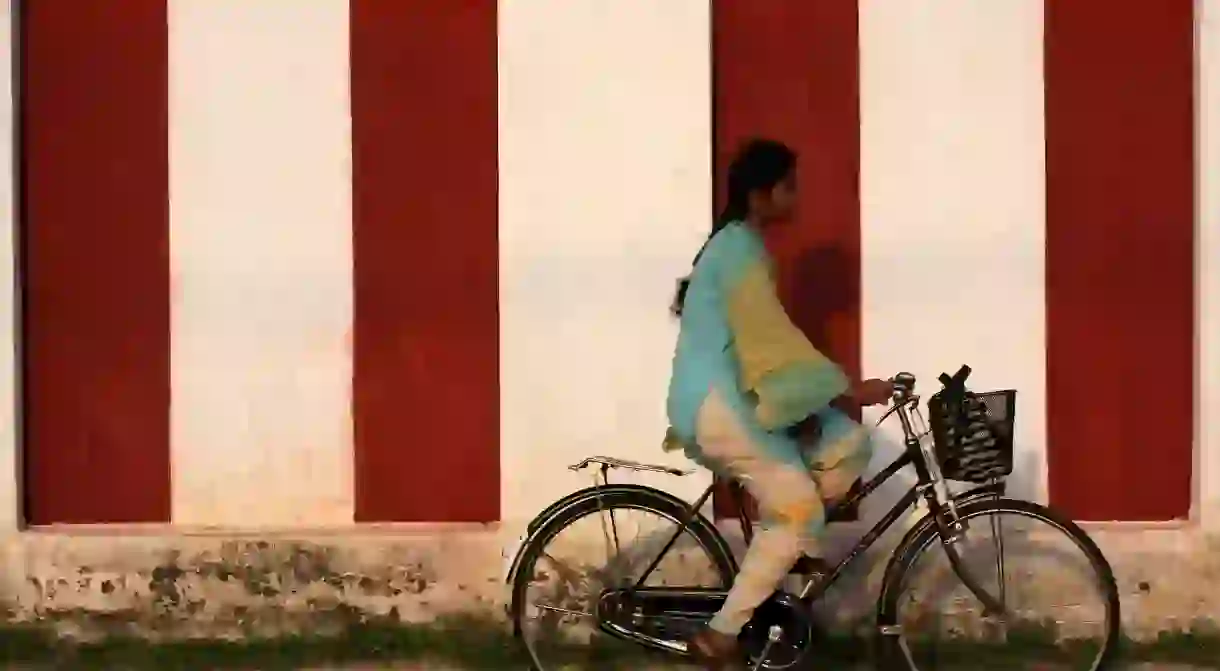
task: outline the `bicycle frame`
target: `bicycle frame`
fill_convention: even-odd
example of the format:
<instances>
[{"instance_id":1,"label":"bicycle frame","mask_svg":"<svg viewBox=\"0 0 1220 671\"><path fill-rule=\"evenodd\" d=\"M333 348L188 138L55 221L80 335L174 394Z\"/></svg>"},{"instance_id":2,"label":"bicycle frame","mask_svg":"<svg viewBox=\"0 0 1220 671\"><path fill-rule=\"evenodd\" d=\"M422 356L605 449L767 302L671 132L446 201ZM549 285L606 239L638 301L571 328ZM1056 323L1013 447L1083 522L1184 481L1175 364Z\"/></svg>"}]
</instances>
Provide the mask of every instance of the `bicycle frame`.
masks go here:
<instances>
[{"instance_id":1,"label":"bicycle frame","mask_svg":"<svg viewBox=\"0 0 1220 671\"><path fill-rule=\"evenodd\" d=\"M947 496L942 505L938 489L947 493L943 476L924 450L923 439L927 432L916 431L912 417L912 408L917 413L919 397L906 388L895 392L895 402L878 421L878 426L893 414L898 416L904 432L904 450L896 459L847 497L828 508L827 518L857 505L906 466L914 465L917 481L871 529L863 535L852 549L827 575L810 580L799 595L802 600L816 600L843 575L847 567L863 554L922 497L928 505L929 514L934 517L952 567L965 584L980 600L988 611L1003 612L1003 606L980 586L965 570L956 551L951 546L957 539L961 526L956 517L955 500L1003 495L1004 485L1002 481L973 488L956 497ZM691 505L676 531L629 591L643 588L646 581L711 496L717 485L713 484ZM734 483L733 488L740 520L747 544L753 539L752 526L741 498L740 485Z\"/></svg>"}]
</instances>

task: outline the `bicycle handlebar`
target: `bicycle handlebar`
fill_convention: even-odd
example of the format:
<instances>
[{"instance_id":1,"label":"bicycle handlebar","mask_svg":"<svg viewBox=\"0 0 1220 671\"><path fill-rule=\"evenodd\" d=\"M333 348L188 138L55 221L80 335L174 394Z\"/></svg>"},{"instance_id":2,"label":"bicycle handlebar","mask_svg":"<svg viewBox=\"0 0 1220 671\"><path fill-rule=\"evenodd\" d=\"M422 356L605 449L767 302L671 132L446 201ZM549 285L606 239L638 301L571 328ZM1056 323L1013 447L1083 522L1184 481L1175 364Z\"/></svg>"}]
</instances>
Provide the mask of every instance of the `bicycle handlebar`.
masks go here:
<instances>
[{"instance_id":1,"label":"bicycle handlebar","mask_svg":"<svg viewBox=\"0 0 1220 671\"><path fill-rule=\"evenodd\" d=\"M965 388L965 383L972 371L971 366L963 365L951 376L944 372L937 378L950 394L964 392ZM910 372L900 372L888 380L894 385L895 400L900 400L909 396L914 390L917 378Z\"/></svg>"}]
</instances>

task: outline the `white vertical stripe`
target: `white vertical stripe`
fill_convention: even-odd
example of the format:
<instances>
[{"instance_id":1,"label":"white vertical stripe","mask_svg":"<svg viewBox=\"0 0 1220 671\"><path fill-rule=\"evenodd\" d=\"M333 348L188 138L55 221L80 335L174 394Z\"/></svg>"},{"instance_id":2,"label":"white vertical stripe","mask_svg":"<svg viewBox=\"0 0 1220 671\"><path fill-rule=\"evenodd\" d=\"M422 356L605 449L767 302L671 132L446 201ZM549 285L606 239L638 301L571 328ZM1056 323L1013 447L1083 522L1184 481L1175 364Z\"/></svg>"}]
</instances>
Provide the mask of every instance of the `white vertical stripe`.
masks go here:
<instances>
[{"instance_id":1,"label":"white vertical stripe","mask_svg":"<svg viewBox=\"0 0 1220 671\"><path fill-rule=\"evenodd\" d=\"M173 520L177 524L263 526L351 523L353 515L350 414L352 289L348 0L311 0L307 2L251 2L247 0L169 0L172 308L172 428Z\"/></svg>"},{"instance_id":2,"label":"white vertical stripe","mask_svg":"<svg viewBox=\"0 0 1220 671\"><path fill-rule=\"evenodd\" d=\"M1199 457L1199 491L1202 504L1202 522L1208 527L1220 529L1220 398L1220 0L1200 0L1197 6L1198 35L1197 99L1197 119L1198 177L1196 187L1198 199L1196 280L1200 389L1196 413L1200 425L1198 439Z\"/></svg>"},{"instance_id":3,"label":"white vertical stripe","mask_svg":"<svg viewBox=\"0 0 1220 671\"><path fill-rule=\"evenodd\" d=\"M13 78L14 35L12 30L13 10L11 0L4 0L0 5L0 128L5 129L0 135L0 533L17 530L20 520L20 485L17 467L19 450L17 428L18 381L15 355L19 342L20 327L17 320L19 300L16 289L16 219L14 191L15 180L14 142L19 131L15 124Z\"/></svg>"},{"instance_id":4,"label":"white vertical stripe","mask_svg":"<svg viewBox=\"0 0 1220 671\"><path fill-rule=\"evenodd\" d=\"M676 325L667 312L677 276L685 273L711 223L711 180L710 9L707 0L579 2L568 0L499 3L500 205L502 511L506 521L532 517L544 504L589 482L563 468L588 454L605 454L654 462L666 460L659 446L666 426L664 403ZM680 493L692 493L707 479L654 481ZM669 463L688 464L681 456L670 456Z\"/></svg>"},{"instance_id":5,"label":"white vertical stripe","mask_svg":"<svg viewBox=\"0 0 1220 671\"><path fill-rule=\"evenodd\" d=\"M1042 497L1045 491L1045 380L1043 0L887 0L860 4L862 145L863 369L874 376L908 369L919 377L925 394L940 388L935 376L965 363L973 366L972 388L1018 388L1018 472L1013 481L1023 495Z\"/></svg>"}]
</instances>

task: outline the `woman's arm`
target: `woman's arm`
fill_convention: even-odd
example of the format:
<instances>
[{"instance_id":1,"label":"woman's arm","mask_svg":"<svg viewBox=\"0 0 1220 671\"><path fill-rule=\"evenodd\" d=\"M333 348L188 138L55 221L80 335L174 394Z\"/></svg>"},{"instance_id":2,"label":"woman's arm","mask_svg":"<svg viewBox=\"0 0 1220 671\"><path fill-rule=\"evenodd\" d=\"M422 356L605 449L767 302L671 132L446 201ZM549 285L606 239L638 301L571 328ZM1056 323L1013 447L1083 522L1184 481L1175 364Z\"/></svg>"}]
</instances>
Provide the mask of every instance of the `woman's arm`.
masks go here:
<instances>
[{"instance_id":1,"label":"woman's arm","mask_svg":"<svg viewBox=\"0 0 1220 671\"><path fill-rule=\"evenodd\" d=\"M893 383L887 380L875 379L869 379L852 384L847 392L833 400L830 405L844 412L850 413L862 407L866 406L883 404L889 401L893 393Z\"/></svg>"},{"instance_id":2,"label":"woman's arm","mask_svg":"<svg viewBox=\"0 0 1220 671\"><path fill-rule=\"evenodd\" d=\"M780 301L768 260L764 257L747 260L727 280L724 286L728 323L738 352L742 387L757 396L756 417L768 431L792 427L851 390L850 381L842 369L814 347L800 330L792 323Z\"/></svg>"}]
</instances>

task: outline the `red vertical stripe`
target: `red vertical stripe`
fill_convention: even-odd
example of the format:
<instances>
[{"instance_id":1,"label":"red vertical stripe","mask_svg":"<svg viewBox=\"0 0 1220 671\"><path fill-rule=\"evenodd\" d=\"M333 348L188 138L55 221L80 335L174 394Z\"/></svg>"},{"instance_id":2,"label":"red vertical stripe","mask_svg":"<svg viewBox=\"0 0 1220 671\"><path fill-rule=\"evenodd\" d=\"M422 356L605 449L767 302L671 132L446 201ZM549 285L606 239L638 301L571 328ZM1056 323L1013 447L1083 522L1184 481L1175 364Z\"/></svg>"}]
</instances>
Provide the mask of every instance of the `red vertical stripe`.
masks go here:
<instances>
[{"instance_id":1,"label":"red vertical stripe","mask_svg":"<svg viewBox=\"0 0 1220 671\"><path fill-rule=\"evenodd\" d=\"M741 141L753 136L766 136L786 142L800 153L798 172L800 220L787 229L775 231L769 242L779 265L783 297L791 317L815 343L856 376L860 367L860 238L859 181L860 152L857 0L751 1L718 0L713 5L714 122L717 187L723 189L723 173ZM718 190L718 205L724 194Z\"/></svg>"},{"instance_id":2,"label":"red vertical stripe","mask_svg":"<svg viewBox=\"0 0 1220 671\"><path fill-rule=\"evenodd\" d=\"M354 336L355 512L358 521L491 521L499 519L497 143L497 33L495 0L420 3L351 0L351 46L354 189L355 332Z\"/></svg>"},{"instance_id":3,"label":"red vertical stripe","mask_svg":"<svg viewBox=\"0 0 1220 671\"><path fill-rule=\"evenodd\" d=\"M169 435L169 345L167 36L165 0L124 0L121 7L104 0L51 0L22 3L21 32L22 195L24 260L24 413L27 519L32 523L141 522L168 521L170 514Z\"/></svg>"},{"instance_id":4,"label":"red vertical stripe","mask_svg":"<svg viewBox=\"0 0 1220 671\"><path fill-rule=\"evenodd\" d=\"M1103 0L1046 1L1047 278L1049 483L1052 502L1081 520L1168 520L1186 517L1191 504L1193 364L1194 198L1193 78L1194 38L1192 0L1126 3Z\"/></svg>"}]
</instances>

